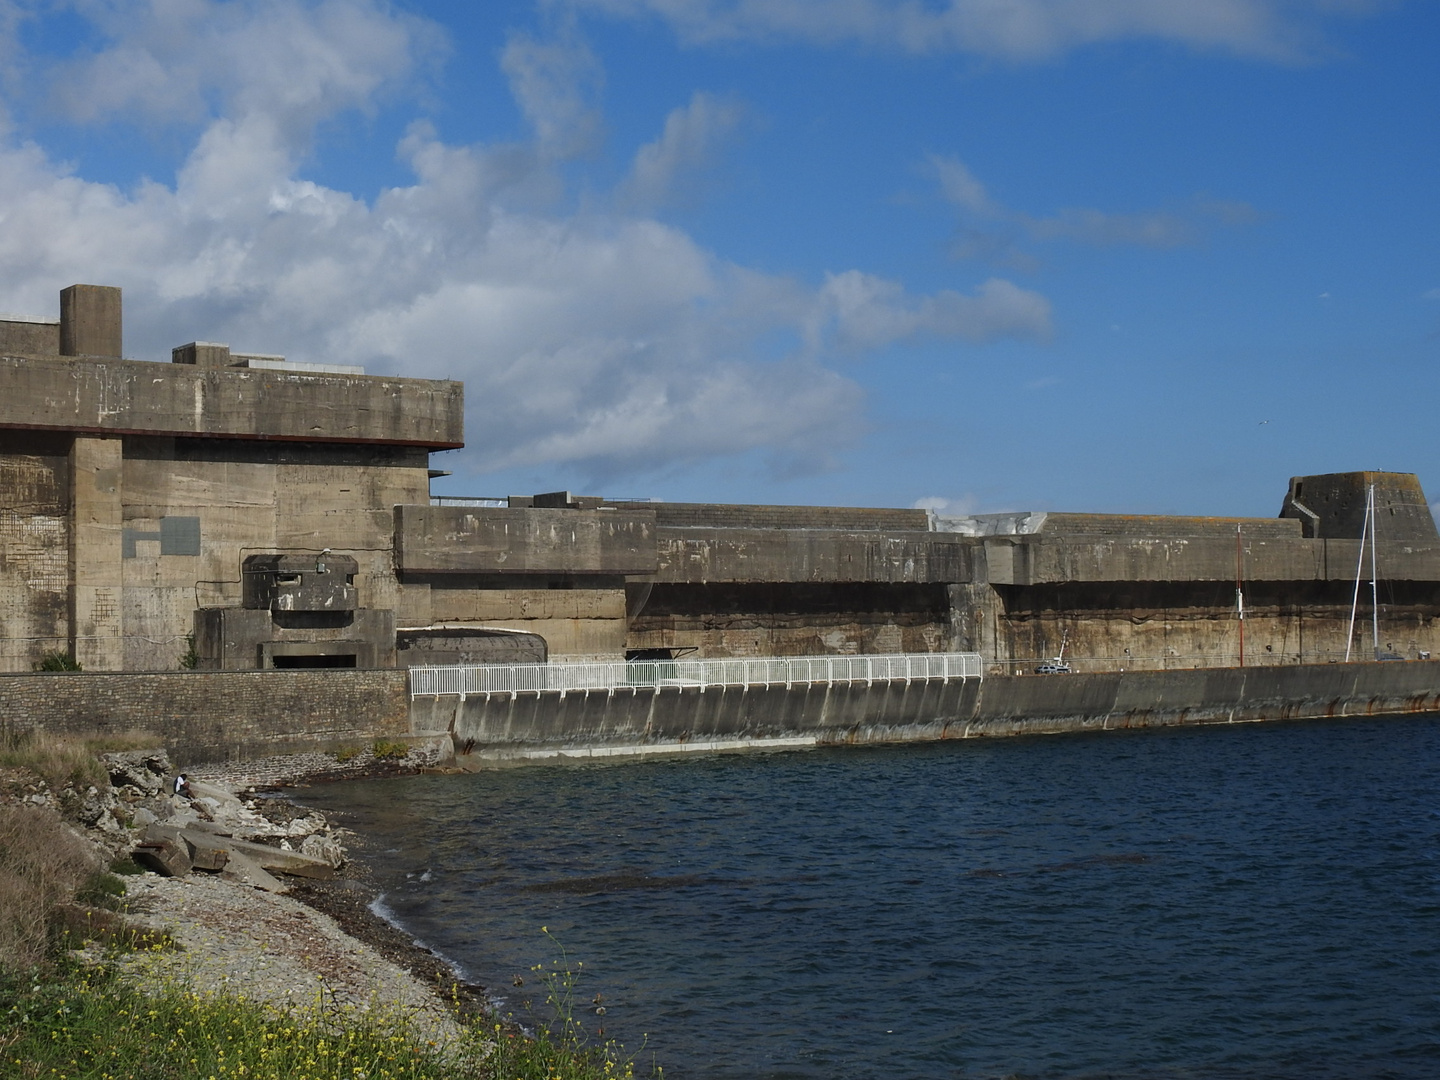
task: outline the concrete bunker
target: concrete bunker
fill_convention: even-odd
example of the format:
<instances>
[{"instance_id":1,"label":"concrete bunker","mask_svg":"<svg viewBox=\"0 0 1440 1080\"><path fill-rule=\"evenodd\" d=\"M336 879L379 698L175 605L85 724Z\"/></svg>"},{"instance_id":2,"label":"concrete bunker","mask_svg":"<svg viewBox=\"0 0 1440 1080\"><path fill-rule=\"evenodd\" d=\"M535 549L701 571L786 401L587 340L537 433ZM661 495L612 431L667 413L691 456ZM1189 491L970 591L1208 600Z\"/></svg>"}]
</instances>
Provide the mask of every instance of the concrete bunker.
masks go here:
<instances>
[{"instance_id":1,"label":"concrete bunker","mask_svg":"<svg viewBox=\"0 0 1440 1080\"><path fill-rule=\"evenodd\" d=\"M202 607L195 612L195 648L201 668L226 670L316 668L364 668L395 666L394 614L391 610L360 607L355 581L359 568L357 559L323 550L317 554L275 553L250 555L241 562L242 607Z\"/></svg>"}]
</instances>

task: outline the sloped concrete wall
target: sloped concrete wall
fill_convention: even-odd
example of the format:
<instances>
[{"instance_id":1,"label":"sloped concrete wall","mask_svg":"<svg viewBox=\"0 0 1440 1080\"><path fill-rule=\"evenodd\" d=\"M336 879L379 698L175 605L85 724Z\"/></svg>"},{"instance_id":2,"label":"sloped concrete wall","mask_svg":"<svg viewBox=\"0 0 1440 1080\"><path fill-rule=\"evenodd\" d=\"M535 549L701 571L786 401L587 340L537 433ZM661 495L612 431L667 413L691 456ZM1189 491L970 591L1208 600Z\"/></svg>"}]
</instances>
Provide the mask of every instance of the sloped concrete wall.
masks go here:
<instances>
[{"instance_id":1,"label":"sloped concrete wall","mask_svg":"<svg viewBox=\"0 0 1440 1080\"><path fill-rule=\"evenodd\" d=\"M462 763L517 760L549 752L577 754L594 748L639 754L727 739L731 745L807 740L819 745L878 743L1203 724L1440 711L1440 662L1417 662L986 678L983 682L882 682L793 687L711 688L676 686L589 691L541 691L483 698L433 697L412 701L412 723L417 730L450 730Z\"/></svg>"}]
</instances>

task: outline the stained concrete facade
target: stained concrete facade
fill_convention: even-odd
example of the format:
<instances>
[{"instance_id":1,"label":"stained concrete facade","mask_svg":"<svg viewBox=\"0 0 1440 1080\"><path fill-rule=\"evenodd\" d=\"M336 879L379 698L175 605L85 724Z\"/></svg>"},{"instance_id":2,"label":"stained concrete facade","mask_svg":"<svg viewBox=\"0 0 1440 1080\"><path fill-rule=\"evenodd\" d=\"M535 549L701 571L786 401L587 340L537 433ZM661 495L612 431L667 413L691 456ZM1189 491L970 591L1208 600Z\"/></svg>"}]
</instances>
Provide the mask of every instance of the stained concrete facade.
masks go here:
<instances>
[{"instance_id":1,"label":"stained concrete facade","mask_svg":"<svg viewBox=\"0 0 1440 1080\"><path fill-rule=\"evenodd\" d=\"M998 672L1026 671L1063 648L1083 671L1236 665L1241 654L1236 582L1244 596L1246 665L1329 661L1345 656L1367 491L1376 489L1381 651L1414 658L1440 647L1440 539L1417 477L1403 473L1362 472L1291 478L1277 518L1144 517L1036 512L947 519L910 509L617 502L562 491L453 505L429 497L431 451L462 446L463 389L455 382L367 376L349 367L298 364L197 339L174 348L168 364L123 358L121 291L111 287L76 286L63 292L58 319L0 316L0 671L25 671L49 652L69 652L89 671L174 670L181 662L215 668L587 659L980 651ZM1367 585L1359 607L1362 626L1370 611ZM325 601L313 588L329 574Z\"/></svg>"}]
</instances>

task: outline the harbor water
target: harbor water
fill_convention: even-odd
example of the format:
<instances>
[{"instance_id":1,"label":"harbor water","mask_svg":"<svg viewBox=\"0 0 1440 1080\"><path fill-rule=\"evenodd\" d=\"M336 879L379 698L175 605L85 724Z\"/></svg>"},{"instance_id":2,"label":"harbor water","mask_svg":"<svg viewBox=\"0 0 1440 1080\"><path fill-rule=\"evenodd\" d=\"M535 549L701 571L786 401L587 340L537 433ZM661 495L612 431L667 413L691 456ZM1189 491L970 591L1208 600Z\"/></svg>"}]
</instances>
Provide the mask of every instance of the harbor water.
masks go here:
<instances>
[{"instance_id":1,"label":"harbor water","mask_svg":"<svg viewBox=\"0 0 1440 1080\"><path fill-rule=\"evenodd\" d=\"M531 969L557 959L556 942L583 965L579 1016L680 1080L1032 1077L1319 1078L1440 1077L1440 717L1424 716L1234 726L565 766L317 785L299 795L366 835L391 917L489 988L521 1019L542 994Z\"/></svg>"}]
</instances>

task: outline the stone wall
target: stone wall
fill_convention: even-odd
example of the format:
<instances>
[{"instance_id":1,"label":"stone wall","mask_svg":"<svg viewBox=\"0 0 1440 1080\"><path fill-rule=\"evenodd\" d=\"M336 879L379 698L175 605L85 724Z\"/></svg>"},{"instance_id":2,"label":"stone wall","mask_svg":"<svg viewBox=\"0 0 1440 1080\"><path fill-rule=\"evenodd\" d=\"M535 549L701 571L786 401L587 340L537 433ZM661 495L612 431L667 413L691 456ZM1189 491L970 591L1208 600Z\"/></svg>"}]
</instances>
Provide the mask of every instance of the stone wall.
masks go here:
<instances>
[{"instance_id":1,"label":"stone wall","mask_svg":"<svg viewBox=\"0 0 1440 1080\"><path fill-rule=\"evenodd\" d=\"M0 674L0 732L42 731L75 734L148 732L164 740L178 764L253 758L323 749L362 748L375 740L409 733L407 674L404 670L301 670L286 671L32 674Z\"/></svg>"}]
</instances>

